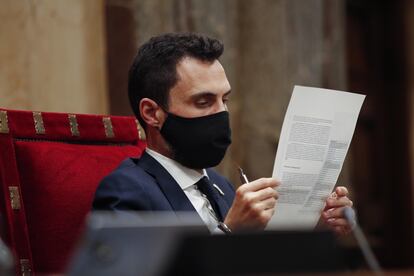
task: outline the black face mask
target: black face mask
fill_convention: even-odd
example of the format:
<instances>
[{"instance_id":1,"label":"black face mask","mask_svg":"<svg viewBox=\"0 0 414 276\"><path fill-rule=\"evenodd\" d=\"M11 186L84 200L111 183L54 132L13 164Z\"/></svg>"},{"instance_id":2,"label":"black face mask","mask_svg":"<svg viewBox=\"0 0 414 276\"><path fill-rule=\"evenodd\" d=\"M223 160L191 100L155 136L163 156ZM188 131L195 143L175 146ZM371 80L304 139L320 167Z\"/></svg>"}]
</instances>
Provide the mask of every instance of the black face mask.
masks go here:
<instances>
[{"instance_id":1,"label":"black face mask","mask_svg":"<svg viewBox=\"0 0 414 276\"><path fill-rule=\"evenodd\" d=\"M169 113L161 129L161 134L171 146L174 153L174 159L178 162L187 167L195 169L200 169L217 166L223 158L228 147L231 143L231 131L229 121L229 113L224 111L210 115L193 118L185 118Z\"/></svg>"}]
</instances>

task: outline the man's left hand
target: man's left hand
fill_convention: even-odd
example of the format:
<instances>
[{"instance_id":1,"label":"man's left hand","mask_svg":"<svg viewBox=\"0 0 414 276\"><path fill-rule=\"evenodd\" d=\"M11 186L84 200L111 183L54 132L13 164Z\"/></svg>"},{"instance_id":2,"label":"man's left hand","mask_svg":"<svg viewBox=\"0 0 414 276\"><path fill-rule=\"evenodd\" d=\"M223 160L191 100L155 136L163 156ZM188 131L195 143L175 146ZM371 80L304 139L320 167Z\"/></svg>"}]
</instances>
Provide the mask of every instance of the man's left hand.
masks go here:
<instances>
[{"instance_id":1,"label":"man's left hand","mask_svg":"<svg viewBox=\"0 0 414 276\"><path fill-rule=\"evenodd\" d=\"M341 187L336 187L335 191L328 197L326 201L326 205L323 211L321 216L325 224L326 224L331 228L338 234L343 235L348 234L352 230L352 226L345 218L343 212L344 208L348 206L351 207L353 206L353 202L348 198L348 191L346 187L340 186Z\"/></svg>"}]
</instances>

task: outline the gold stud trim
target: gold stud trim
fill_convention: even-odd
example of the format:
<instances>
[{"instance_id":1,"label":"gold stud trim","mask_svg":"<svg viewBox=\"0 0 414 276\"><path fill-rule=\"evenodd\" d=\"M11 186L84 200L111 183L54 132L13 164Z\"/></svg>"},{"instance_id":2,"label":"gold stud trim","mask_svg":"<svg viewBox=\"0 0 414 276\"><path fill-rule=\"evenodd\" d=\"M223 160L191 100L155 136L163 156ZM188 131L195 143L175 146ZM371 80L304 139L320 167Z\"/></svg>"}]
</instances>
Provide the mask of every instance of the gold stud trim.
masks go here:
<instances>
[{"instance_id":1,"label":"gold stud trim","mask_svg":"<svg viewBox=\"0 0 414 276\"><path fill-rule=\"evenodd\" d=\"M45 134L45 129L43 120L41 112L33 112L34 124L35 126L36 134Z\"/></svg>"},{"instance_id":2,"label":"gold stud trim","mask_svg":"<svg viewBox=\"0 0 414 276\"><path fill-rule=\"evenodd\" d=\"M7 187L9 188L10 201L11 207L13 210L20 210L21 207L20 198L19 190L17 186L11 186Z\"/></svg>"},{"instance_id":3,"label":"gold stud trim","mask_svg":"<svg viewBox=\"0 0 414 276\"><path fill-rule=\"evenodd\" d=\"M80 134L77 121L76 115L72 114L68 114L69 123L70 125L70 129L73 137L74 136L80 136Z\"/></svg>"},{"instance_id":4,"label":"gold stud trim","mask_svg":"<svg viewBox=\"0 0 414 276\"><path fill-rule=\"evenodd\" d=\"M144 130L139 123L139 122L136 118L135 121L137 126L138 136L138 138L141 140L146 140L146 135Z\"/></svg>"},{"instance_id":5,"label":"gold stud trim","mask_svg":"<svg viewBox=\"0 0 414 276\"><path fill-rule=\"evenodd\" d=\"M8 118L7 111L2 110L1 112L0 110L0 133L8 134L9 132L8 122Z\"/></svg>"},{"instance_id":6,"label":"gold stud trim","mask_svg":"<svg viewBox=\"0 0 414 276\"><path fill-rule=\"evenodd\" d=\"M20 263L21 275L24 276L30 276L32 272L32 271L29 259L20 259Z\"/></svg>"},{"instance_id":7,"label":"gold stud trim","mask_svg":"<svg viewBox=\"0 0 414 276\"><path fill-rule=\"evenodd\" d=\"M102 118L105 130L105 134L107 138L113 138L115 137L112 124L111 119L110 117L104 117Z\"/></svg>"}]
</instances>

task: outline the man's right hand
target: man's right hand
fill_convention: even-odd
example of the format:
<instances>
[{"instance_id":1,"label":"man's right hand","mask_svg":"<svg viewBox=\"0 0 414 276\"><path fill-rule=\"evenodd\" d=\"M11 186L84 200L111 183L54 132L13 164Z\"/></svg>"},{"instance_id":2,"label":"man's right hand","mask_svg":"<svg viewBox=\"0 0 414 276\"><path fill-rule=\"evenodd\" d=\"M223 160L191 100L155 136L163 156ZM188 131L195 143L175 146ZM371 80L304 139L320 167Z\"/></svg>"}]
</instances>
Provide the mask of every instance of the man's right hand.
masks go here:
<instances>
[{"instance_id":1,"label":"man's right hand","mask_svg":"<svg viewBox=\"0 0 414 276\"><path fill-rule=\"evenodd\" d=\"M240 186L236 191L235 199L225 219L224 223L234 232L246 230L263 230L271 218L275 211L275 206L278 194L275 188L280 185L280 181L273 178L262 178Z\"/></svg>"}]
</instances>

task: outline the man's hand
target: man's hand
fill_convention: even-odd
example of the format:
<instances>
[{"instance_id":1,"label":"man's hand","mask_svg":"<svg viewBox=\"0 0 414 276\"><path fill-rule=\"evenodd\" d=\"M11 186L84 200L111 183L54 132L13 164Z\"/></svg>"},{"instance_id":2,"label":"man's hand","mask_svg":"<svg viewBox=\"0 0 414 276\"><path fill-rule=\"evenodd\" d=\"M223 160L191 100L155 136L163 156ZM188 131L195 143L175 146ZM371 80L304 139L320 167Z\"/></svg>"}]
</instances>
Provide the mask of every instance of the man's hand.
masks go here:
<instances>
[{"instance_id":1,"label":"man's hand","mask_svg":"<svg viewBox=\"0 0 414 276\"><path fill-rule=\"evenodd\" d=\"M263 230L266 226L275 211L275 206L278 195L277 191L273 189L281 184L278 180L271 178L262 178L240 186L236 191L235 198L224 222L232 231L249 230Z\"/></svg>"},{"instance_id":2,"label":"man's hand","mask_svg":"<svg viewBox=\"0 0 414 276\"><path fill-rule=\"evenodd\" d=\"M344 218L343 211L346 206L352 207L353 203L348 197L348 189L342 186L340 187L336 187L335 191L328 197L326 201L326 205L322 213L322 218L325 223L337 233L341 235L348 234L352 229L352 225Z\"/></svg>"}]
</instances>

